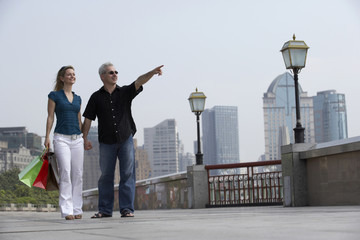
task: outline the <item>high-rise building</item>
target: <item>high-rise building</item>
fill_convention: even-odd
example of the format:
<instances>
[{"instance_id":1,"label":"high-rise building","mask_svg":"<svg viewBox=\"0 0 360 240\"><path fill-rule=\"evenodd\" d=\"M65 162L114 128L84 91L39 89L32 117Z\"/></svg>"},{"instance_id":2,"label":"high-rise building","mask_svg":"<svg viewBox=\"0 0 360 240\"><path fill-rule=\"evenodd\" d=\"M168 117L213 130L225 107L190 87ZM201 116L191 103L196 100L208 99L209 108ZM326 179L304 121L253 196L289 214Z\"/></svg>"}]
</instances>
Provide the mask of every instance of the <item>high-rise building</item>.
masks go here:
<instances>
[{"instance_id":1,"label":"high-rise building","mask_svg":"<svg viewBox=\"0 0 360 240\"><path fill-rule=\"evenodd\" d=\"M152 177L155 177L175 173L179 171L178 137L176 123L175 119L168 119L151 128L144 128L144 147L148 154L152 171Z\"/></svg>"},{"instance_id":2,"label":"high-rise building","mask_svg":"<svg viewBox=\"0 0 360 240\"><path fill-rule=\"evenodd\" d=\"M317 95L313 97L314 105L315 134L315 139L317 143L327 142L337 140L348 138L347 121L346 104L345 99L345 95L343 94L336 93L336 90L328 90L326 91L317 92Z\"/></svg>"},{"instance_id":3,"label":"high-rise building","mask_svg":"<svg viewBox=\"0 0 360 240\"><path fill-rule=\"evenodd\" d=\"M218 164L239 163L239 151L238 110L236 106L215 106L210 109L205 109L202 115L202 138L203 158L204 164Z\"/></svg>"},{"instance_id":4,"label":"high-rise building","mask_svg":"<svg viewBox=\"0 0 360 240\"><path fill-rule=\"evenodd\" d=\"M281 146L294 143L294 135L293 130L296 126L296 114L295 91L294 80L291 74L285 73L280 75L273 80L263 98L264 130L265 134L265 160L277 160L281 159ZM303 126L305 128L304 137L304 143L315 143L313 99L307 96L307 92L304 92L299 83L300 112L302 128Z\"/></svg>"}]
</instances>

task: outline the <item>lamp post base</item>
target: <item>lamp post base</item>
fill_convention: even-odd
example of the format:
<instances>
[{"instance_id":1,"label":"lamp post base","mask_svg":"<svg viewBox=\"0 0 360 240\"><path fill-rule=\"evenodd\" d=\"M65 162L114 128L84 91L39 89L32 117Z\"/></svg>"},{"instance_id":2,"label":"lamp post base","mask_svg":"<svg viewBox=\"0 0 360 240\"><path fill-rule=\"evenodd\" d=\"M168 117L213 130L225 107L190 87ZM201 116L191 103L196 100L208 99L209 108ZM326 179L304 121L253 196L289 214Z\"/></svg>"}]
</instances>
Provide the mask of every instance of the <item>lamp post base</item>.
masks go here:
<instances>
[{"instance_id":1,"label":"lamp post base","mask_svg":"<svg viewBox=\"0 0 360 240\"><path fill-rule=\"evenodd\" d=\"M295 143L304 143L304 130L306 129L300 126L297 126L297 127L293 129L295 134Z\"/></svg>"},{"instance_id":2,"label":"lamp post base","mask_svg":"<svg viewBox=\"0 0 360 240\"><path fill-rule=\"evenodd\" d=\"M203 154L199 153L197 153L196 156L196 165L202 165L203 163Z\"/></svg>"}]
</instances>

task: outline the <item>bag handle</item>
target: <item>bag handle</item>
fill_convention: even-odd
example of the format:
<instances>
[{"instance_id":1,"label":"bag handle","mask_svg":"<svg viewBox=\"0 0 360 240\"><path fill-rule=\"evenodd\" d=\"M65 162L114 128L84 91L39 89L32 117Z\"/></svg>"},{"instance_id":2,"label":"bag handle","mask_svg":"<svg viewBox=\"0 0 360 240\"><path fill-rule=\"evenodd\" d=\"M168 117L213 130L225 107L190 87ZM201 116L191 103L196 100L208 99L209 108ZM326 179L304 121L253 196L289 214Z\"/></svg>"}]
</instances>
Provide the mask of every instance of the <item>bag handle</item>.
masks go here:
<instances>
[{"instance_id":1,"label":"bag handle","mask_svg":"<svg viewBox=\"0 0 360 240\"><path fill-rule=\"evenodd\" d=\"M48 154L49 150L47 146L43 151L41 155L41 161L44 161L44 158L45 154Z\"/></svg>"}]
</instances>

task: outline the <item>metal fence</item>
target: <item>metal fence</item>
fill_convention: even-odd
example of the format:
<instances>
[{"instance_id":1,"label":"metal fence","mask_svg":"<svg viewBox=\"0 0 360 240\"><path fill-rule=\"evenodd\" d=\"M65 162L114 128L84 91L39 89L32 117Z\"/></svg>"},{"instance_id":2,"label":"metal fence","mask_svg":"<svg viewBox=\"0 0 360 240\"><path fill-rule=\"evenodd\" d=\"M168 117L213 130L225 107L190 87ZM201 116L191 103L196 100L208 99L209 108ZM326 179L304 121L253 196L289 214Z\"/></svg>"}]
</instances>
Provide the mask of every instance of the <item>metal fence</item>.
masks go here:
<instances>
[{"instance_id":1,"label":"metal fence","mask_svg":"<svg viewBox=\"0 0 360 240\"><path fill-rule=\"evenodd\" d=\"M210 165L205 166L208 176L209 203L206 207L242 206L261 205L283 205L283 185L281 167L281 160L275 160L273 161L266 161L232 164Z\"/></svg>"}]
</instances>

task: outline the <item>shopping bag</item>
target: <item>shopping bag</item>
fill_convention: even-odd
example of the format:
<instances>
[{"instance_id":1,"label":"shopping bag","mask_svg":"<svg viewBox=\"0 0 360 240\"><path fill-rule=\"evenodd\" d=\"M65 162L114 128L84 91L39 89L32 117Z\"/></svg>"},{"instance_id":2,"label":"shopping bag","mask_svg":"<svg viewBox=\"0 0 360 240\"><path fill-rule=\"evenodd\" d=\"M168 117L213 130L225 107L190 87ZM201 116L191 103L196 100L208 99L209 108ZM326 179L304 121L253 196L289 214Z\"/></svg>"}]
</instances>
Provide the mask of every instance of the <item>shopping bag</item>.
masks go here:
<instances>
[{"instance_id":1,"label":"shopping bag","mask_svg":"<svg viewBox=\"0 0 360 240\"><path fill-rule=\"evenodd\" d=\"M47 181L46 190L49 191L54 191L59 190L59 176L57 163L55 154L51 152L49 152L48 155L49 166L48 171Z\"/></svg>"},{"instance_id":2,"label":"shopping bag","mask_svg":"<svg viewBox=\"0 0 360 240\"><path fill-rule=\"evenodd\" d=\"M18 174L19 180L28 186L31 187L39 173L41 169L43 163L42 158L44 155L47 149L45 149L41 155L33 159L28 166L26 166L24 170L23 170Z\"/></svg>"},{"instance_id":3,"label":"shopping bag","mask_svg":"<svg viewBox=\"0 0 360 240\"><path fill-rule=\"evenodd\" d=\"M49 162L47 156L47 152L43 157L43 163L39 173L34 182L32 186L37 187L44 189L46 189L47 182L49 169Z\"/></svg>"}]
</instances>

